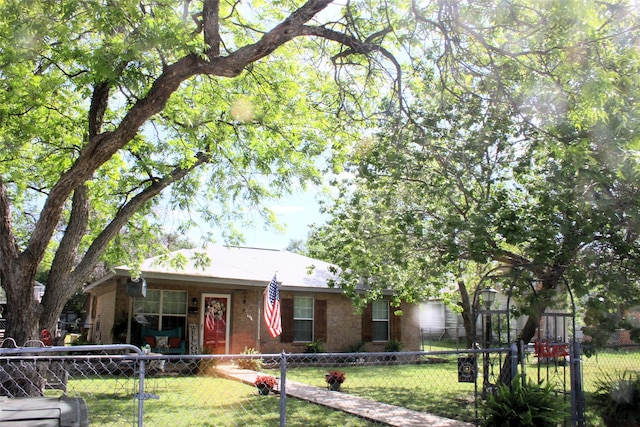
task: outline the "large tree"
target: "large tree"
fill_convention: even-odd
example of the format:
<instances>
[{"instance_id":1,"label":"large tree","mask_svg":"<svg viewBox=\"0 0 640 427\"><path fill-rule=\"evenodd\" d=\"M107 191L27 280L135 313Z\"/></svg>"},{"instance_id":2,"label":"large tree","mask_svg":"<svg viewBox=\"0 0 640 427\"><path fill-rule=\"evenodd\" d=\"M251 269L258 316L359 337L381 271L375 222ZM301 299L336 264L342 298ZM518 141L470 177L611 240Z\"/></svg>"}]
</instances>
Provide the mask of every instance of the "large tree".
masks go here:
<instances>
[{"instance_id":1,"label":"large tree","mask_svg":"<svg viewBox=\"0 0 640 427\"><path fill-rule=\"evenodd\" d=\"M473 332L473 292L486 272L518 272L519 282L507 277L506 291L515 282L515 295L529 295L518 303L530 317L519 337L528 342L534 335L541 313L552 305L568 301L567 291L590 309L589 319L601 321L617 311L620 303L636 300L640 286L640 157L640 113L636 104L640 93L639 10L634 2L482 2L441 2L423 7L415 2L413 33L428 34L425 43L414 42L407 51L406 89L405 120L400 127L396 123L362 142L352 158L352 176L344 182L341 197L328 209L333 218L313 234L309 247L313 255L330 254L342 269L341 285L355 293L364 278L373 298L390 285L398 295L419 298L445 287L458 290L468 332Z\"/></svg>"},{"instance_id":2,"label":"large tree","mask_svg":"<svg viewBox=\"0 0 640 427\"><path fill-rule=\"evenodd\" d=\"M318 157L329 151L340 153L344 147L344 116L366 115L366 103L357 103L360 89L375 97L382 87L393 87L395 83L366 85L386 75L395 66L374 68L379 59L394 60L381 46L385 33L382 9L365 7L358 2L330 9L331 0L241 3L212 0L190 1L7 1L1 2L0 49L0 209L0 282L7 295L7 334L20 343L38 337L41 328L53 329L64 303L88 280L95 265L102 259L133 265L151 250L148 237L159 233L163 222L182 218L186 230L189 226L216 227L229 239L236 237L232 220L252 210L268 218L260 206L263 199L277 196L310 180L319 181ZM32 290L38 270L49 272L42 304L36 303ZM158 211L162 192L166 212ZM357 17L365 10L367 20Z\"/></svg>"}]
</instances>

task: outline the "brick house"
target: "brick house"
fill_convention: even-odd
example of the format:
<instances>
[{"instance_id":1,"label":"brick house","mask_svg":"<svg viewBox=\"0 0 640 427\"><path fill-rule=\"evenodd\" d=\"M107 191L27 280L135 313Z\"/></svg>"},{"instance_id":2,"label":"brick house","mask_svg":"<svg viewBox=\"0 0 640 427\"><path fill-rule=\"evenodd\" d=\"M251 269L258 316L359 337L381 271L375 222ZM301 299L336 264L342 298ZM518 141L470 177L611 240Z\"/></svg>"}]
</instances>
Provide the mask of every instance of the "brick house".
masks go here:
<instances>
[{"instance_id":1,"label":"brick house","mask_svg":"<svg viewBox=\"0 0 640 427\"><path fill-rule=\"evenodd\" d=\"M329 287L327 281L333 277L329 263L285 251L238 247L210 246L204 249L179 250L166 258L152 258L145 260L140 269L140 280L134 281L128 268L120 267L104 277L86 286L85 291L89 296L88 318L85 324L90 326L87 338L94 343L129 343L140 346L148 343L154 352L195 354L200 353L238 354L248 347L263 353L304 352L308 343L320 341L324 350L330 352L349 351L358 348L368 351L382 351L390 340L402 341L404 350L419 350L420 342L418 305L402 303L400 317L393 313L399 309L390 306L388 298L370 303L361 314L356 313L351 301L340 290ZM283 333L271 339L263 320L264 291L275 273L279 286Z\"/></svg>"}]
</instances>

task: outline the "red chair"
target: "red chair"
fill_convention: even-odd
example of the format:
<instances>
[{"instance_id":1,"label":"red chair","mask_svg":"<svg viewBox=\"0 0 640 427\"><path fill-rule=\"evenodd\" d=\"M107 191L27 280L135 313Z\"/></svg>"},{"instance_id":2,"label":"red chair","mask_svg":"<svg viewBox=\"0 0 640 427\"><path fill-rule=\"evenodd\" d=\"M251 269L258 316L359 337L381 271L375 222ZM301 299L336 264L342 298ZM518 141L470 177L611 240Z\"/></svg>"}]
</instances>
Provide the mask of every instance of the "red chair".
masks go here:
<instances>
[{"instance_id":1,"label":"red chair","mask_svg":"<svg viewBox=\"0 0 640 427\"><path fill-rule=\"evenodd\" d=\"M569 345L566 343L554 342L550 342L547 340L543 340L539 341L534 341L535 357L554 358L560 358L564 357L569 356Z\"/></svg>"}]
</instances>

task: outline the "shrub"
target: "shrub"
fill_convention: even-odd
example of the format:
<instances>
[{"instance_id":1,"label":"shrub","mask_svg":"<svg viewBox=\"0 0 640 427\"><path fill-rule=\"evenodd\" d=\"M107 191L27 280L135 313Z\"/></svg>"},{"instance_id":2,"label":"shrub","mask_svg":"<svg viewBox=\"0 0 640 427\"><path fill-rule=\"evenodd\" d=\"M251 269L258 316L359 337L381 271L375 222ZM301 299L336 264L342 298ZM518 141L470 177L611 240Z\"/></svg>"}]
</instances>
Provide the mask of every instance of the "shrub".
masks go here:
<instances>
[{"instance_id":1,"label":"shrub","mask_svg":"<svg viewBox=\"0 0 640 427\"><path fill-rule=\"evenodd\" d=\"M213 377L217 376L216 369L217 363L217 359L199 359L198 362L198 369L199 375Z\"/></svg>"},{"instance_id":2,"label":"shrub","mask_svg":"<svg viewBox=\"0 0 640 427\"><path fill-rule=\"evenodd\" d=\"M362 340L358 342L349 346L348 345L344 352L350 353L354 353L363 352L365 349L365 344Z\"/></svg>"},{"instance_id":3,"label":"shrub","mask_svg":"<svg viewBox=\"0 0 640 427\"><path fill-rule=\"evenodd\" d=\"M321 341L316 341L308 343L307 343L305 347L305 353L323 353L324 351L323 345Z\"/></svg>"},{"instance_id":4,"label":"shrub","mask_svg":"<svg viewBox=\"0 0 640 427\"><path fill-rule=\"evenodd\" d=\"M596 381L596 391L594 394L594 402L598 412L607 426L626 427L635 427L640 425L640 373L630 373L625 371L621 374L603 374L603 378Z\"/></svg>"},{"instance_id":5,"label":"shrub","mask_svg":"<svg viewBox=\"0 0 640 427\"><path fill-rule=\"evenodd\" d=\"M493 426L500 427L554 427L563 422L568 413L568 405L562 398L557 396L550 384L543 386L529 381L524 384L522 375L517 375L514 380L512 386L501 384L496 387L495 394L491 394L482 404L484 419L480 424L485 427Z\"/></svg>"},{"instance_id":6,"label":"shrub","mask_svg":"<svg viewBox=\"0 0 640 427\"><path fill-rule=\"evenodd\" d=\"M263 360L260 358L240 358L235 361L236 365L241 369L247 369L255 371L261 370L263 366ZM260 353L253 348L246 347L241 354L250 355L255 355Z\"/></svg>"},{"instance_id":7,"label":"shrub","mask_svg":"<svg viewBox=\"0 0 640 427\"><path fill-rule=\"evenodd\" d=\"M393 340L388 341L385 347L385 352L398 352L402 351L403 346L401 342L401 341L393 339Z\"/></svg>"}]
</instances>

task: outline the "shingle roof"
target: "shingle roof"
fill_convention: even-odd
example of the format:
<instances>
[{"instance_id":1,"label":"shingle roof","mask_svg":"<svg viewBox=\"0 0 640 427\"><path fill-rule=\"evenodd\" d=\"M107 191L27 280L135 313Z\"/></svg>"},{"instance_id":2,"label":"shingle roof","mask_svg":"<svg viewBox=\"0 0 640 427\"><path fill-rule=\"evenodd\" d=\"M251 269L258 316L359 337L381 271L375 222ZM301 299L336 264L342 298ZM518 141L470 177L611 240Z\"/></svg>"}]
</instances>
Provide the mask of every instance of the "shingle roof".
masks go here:
<instances>
[{"instance_id":1,"label":"shingle roof","mask_svg":"<svg viewBox=\"0 0 640 427\"><path fill-rule=\"evenodd\" d=\"M184 249L172 253L167 257L156 257L145 260L140 268L141 276L147 279L153 278L191 281L207 283L224 283L242 286L266 286L275 273L281 289L296 289L305 288L316 290L331 291L326 282L335 276L328 270L332 265L326 262L286 251L244 247L210 246L203 249ZM115 273L109 276L129 276L130 269L124 265L115 269ZM96 286L105 279L101 279L88 287Z\"/></svg>"}]
</instances>

